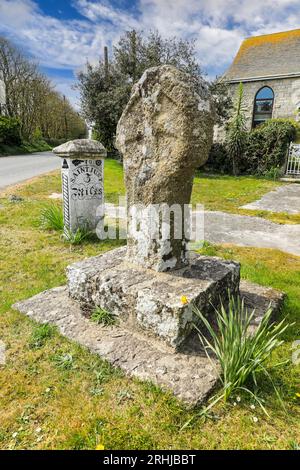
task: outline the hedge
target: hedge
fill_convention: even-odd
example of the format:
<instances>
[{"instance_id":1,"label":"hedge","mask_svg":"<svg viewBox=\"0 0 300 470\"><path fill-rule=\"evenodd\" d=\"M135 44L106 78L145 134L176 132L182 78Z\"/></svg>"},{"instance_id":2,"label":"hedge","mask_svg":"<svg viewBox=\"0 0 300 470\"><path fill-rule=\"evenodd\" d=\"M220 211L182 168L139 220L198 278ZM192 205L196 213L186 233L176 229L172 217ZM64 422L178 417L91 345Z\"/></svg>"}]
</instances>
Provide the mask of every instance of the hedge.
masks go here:
<instances>
[{"instance_id":1,"label":"hedge","mask_svg":"<svg viewBox=\"0 0 300 470\"><path fill-rule=\"evenodd\" d=\"M266 174L275 169L279 169L284 165L288 147L290 142L295 139L297 130L297 124L293 121L281 119L271 119L253 130L249 133L247 146L242 163L247 172L262 175Z\"/></svg>"},{"instance_id":2,"label":"hedge","mask_svg":"<svg viewBox=\"0 0 300 470\"><path fill-rule=\"evenodd\" d=\"M20 129L20 123L18 119L4 116L0 116L0 143L1 143L5 145L17 145L21 144Z\"/></svg>"},{"instance_id":3,"label":"hedge","mask_svg":"<svg viewBox=\"0 0 300 470\"><path fill-rule=\"evenodd\" d=\"M246 149L240 163L240 172L244 174L266 175L278 173L283 166L285 161L289 143L295 139L299 126L295 121L284 119L271 119L252 130L248 133ZM232 162L227 152L225 143L215 143L212 147L205 168L211 171L222 173L232 173Z\"/></svg>"}]
</instances>

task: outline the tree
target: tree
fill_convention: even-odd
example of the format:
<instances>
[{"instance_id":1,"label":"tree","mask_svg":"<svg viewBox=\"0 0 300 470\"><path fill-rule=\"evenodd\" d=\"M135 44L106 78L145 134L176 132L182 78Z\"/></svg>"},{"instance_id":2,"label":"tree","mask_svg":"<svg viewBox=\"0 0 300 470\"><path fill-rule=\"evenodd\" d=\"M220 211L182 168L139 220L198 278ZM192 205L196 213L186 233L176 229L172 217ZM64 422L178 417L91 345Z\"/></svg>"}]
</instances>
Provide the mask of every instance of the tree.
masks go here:
<instances>
[{"instance_id":1,"label":"tree","mask_svg":"<svg viewBox=\"0 0 300 470\"><path fill-rule=\"evenodd\" d=\"M0 75L3 80L6 98L6 113L8 117L17 119L20 124L20 132L23 140L31 140L41 134L46 138L55 140L60 139L64 140L85 136L86 128L84 121L72 107L68 101L55 90L48 78L39 72L37 64L27 59L21 51L4 38L0 37Z\"/></svg>"},{"instance_id":2,"label":"tree","mask_svg":"<svg viewBox=\"0 0 300 470\"><path fill-rule=\"evenodd\" d=\"M229 93L229 88L227 84L218 77L209 84L209 89L213 99L215 109L216 119L215 123L221 126L225 124L231 116L232 112L233 104L232 99Z\"/></svg>"},{"instance_id":3,"label":"tree","mask_svg":"<svg viewBox=\"0 0 300 470\"><path fill-rule=\"evenodd\" d=\"M226 137L226 145L228 153L232 160L233 172L235 176L239 174L239 167L245 148L247 140L246 120L245 113L244 98L243 85L241 82L238 89L237 98L233 108L233 113L228 125L228 129Z\"/></svg>"},{"instance_id":4,"label":"tree","mask_svg":"<svg viewBox=\"0 0 300 470\"><path fill-rule=\"evenodd\" d=\"M147 68L167 64L172 65L192 75L199 87L211 87L208 83L203 80L201 69L196 57L195 43L176 38L162 38L158 32L152 31L145 38L141 32L133 30L125 33L113 49L113 56L109 65L108 74L102 59L95 67L88 63L85 70L79 73L77 87L80 91L82 112L86 119L95 123L95 133L109 151L115 151L114 145L116 125L129 98L132 85L138 80ZM225 121L226 113L222 108L229 107L224 87L216 83L212 87L212 96L216 97L217 109L220 120Z\"/></svg>"},{"instance_id":5,"label":"tree","mask_svg":"<svg viewBox=\"0 0 300 470\"><path fill-rule=\"evenodd\" d=\"M19 118L24 117L28 104L28 94L29 90L35 90L34 84L38 76L36 65L30 62L23 56L19 50L12 45L9 41L4 38L0 37L0 69L5 91L6 107L6 112L9 117ZM26 133L26 129L23 127L27 125L21 121L21 133ZM31 98L33 97L31 92ZM27 112L27 117L29 113Z\"/></svg>"},{"instance_id":6,"label":"tree","mask_svg":"<svg viewBox=\"0 0 300 470\"><path fill-rule=\"evenodd\" d=\"M114 151L114 140L116 125L124 107L129 98L131 86L116 68L114 64L110 64L107 74L104 62L102 61L96 66L92 66L88 63L85 71L78 74L81 100L81 107L83 115L90 121L95 122L95 132L100 141L106 146L107 150Z\"/></svg>"},{"instance_id":7,"label":"tree","mask_svg":"<svg viewBox=\"0 0 300 470\"><path fill-rule=\"evenodd\" d=\"M201 76L201 69L195 57L195 43L192 41L187 41L173 37L165 39L161 37L157 31L150 31L149 35L145 37L139 32L133 30L125 33L114 48L114 60L116 67L125 78L133 84L139 79L144 71L148 68L165 64L172 65L192 75L197 79Z\"/></svg>"},{"instance_id":8,"label":"tree","mask_svg":"<svg viewBox=\"0 0 300 470\"><path fill-rule=\"evenodd\" d=\"M41 114L39 120L39 125L42 134L48 141L70 140L84 137L86 133L86 125L82 118L72 107L68 100L58 92L52 89L48 89L44 95L44 101L41 107Z\"/></svg>"}]
</instances>

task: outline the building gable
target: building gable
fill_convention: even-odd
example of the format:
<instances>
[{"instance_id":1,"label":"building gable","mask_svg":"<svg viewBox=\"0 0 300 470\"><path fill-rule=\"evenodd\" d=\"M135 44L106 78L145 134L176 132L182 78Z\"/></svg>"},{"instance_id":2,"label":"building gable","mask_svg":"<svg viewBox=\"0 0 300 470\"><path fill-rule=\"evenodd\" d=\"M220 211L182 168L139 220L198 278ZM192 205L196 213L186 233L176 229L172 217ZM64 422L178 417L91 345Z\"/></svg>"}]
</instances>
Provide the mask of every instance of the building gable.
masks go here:
<instances>
[{"instance_id":1,"label":"building gable","mask_svg":"<svg viewBox=\"0 0 300 470\"><path fill-rule=\"evenodd\" d=\"M300 29L296 30L247 38L243 42L232 64L224 76L225 80L231 82L249 81L276 78L292 77L300 76Z\"/></svg>"}]
</instances>

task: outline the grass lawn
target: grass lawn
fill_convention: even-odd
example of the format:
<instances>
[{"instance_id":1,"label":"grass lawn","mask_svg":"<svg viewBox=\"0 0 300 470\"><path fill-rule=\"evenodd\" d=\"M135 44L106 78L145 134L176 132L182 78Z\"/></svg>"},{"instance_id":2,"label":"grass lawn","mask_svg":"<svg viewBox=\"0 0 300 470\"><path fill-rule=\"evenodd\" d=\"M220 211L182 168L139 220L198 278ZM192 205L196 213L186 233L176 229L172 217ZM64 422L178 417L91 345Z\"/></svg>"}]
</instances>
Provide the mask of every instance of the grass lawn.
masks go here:
<instances>
[{"instance_id":1,"label":"grass lawn","mask_svg":"<svg viewBox=\"0 0 300 470\"><path fill-rule=\"evenodd\" d=\"M277 187L286 183L275 181L269 179L257 178L249 176L241 176L237 178L232 176L225 175L217 176L202 175L199 173L195 179L193 188L192 199L193 204L200 203L204 204L205 210L214 210L239 214L244 215L256 216L268 219L277 223L300 224L300 215L278 214L267 212L269 211L240 209L241 206L261 198L266 193L273 190Z\"/></svg>"},{"instance_id":2,"label":"grass lawn","mask_svg":"<svg viewBox=\"0 0 300 470\"><path fill-rule=\"evenodd\" d=\"M107 449L256 449L260 448L293 449L300 447L300 401L295 395L300 389L300 367L289 363L274 371L274 381L285 402L286 413L282 408L272 387L263 379L258 392L264 399L270 417L266 417L257 407L252 411L250 398L244 397L235 407L233 402L216 407L212 419L195 419L191 426L180 432L180 427L194 414L186 409L171 395L150 384L127 378L117 369L112 368L98 357L59 335L53 327L42 327L10 308L13 303L65 282L65 267L70 263L118 246L119 242L86 242L82 245L71 247L62 241L58 233L42 231L38 223L40 211L49 194L60 191L60 178L56 172L11 189L0 197L0 338L6 345L6 364L0 368L0 449L74 449L93 448L100 443ZM203 251L208 254L237 260L242 263L242 277L280 289L288 293L284 313L294 325L286 335L284 344L270 359L269 365L291 359L293 341L300 338L300 258L273 250L214 246L207 245ZM251 201L278 184L271 181L251 178L203 177L195 181L193 202L204 202L206 208L239 212L238 206ZM124 192L121 168L117 162L107 160L105 174L106 200L117 203L119 192ZM7 202L7 192L20 195L25 199L19 203Z\"/></svg>"}]
</instances>

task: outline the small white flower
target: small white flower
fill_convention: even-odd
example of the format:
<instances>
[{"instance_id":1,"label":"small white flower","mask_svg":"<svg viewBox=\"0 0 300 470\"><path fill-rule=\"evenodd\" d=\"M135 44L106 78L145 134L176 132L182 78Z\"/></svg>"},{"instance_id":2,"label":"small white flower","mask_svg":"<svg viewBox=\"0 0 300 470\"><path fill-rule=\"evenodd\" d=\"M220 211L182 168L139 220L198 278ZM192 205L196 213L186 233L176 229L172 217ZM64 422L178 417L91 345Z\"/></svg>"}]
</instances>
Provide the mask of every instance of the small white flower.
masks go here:
<instances>
[{"instance_id":1,"label":"small white flower","mask_svg":"<svg viewBox=\"0 0 300 470\"><path fill-rule=\"evenodd\" d=\"M236 398L237 402L240 402L241 400L240 396L236 396L238 397Z\"/></svg>"},{"instance_id":2,"label":"small white flower","mask_svg":"<svg viewBox=\"0 0 300 470\"><path fill-rule=\"evenodd\" d=\"M51 390L52 389L48 387L45 391L47 393L49 393Z\"/></svg>"},{"instance_id":3,"label":"small white flower","mask_svg":"<svg viewBox=\"0 0 300 470\"><path fill-rule=\"evenodd\" d=\"M238 404L235 402L234 401L233 406L236 406Z\"/></svg>"},{"instance_id":4,"label":"small white flower","mask_svg":"<svg viewBox=\"0 0 300 470\"><path fill-rule=\"evenodd\" d=\"M37 427L35 431L37 434L41 433L42 429L43 428L39 427L38 428Z\"/></svg>"},{"instance_id":5,"label":"small white flower","mask_svg":"<svg viewBox=\"0 0 300 470\"><path fill-rule=\"evenodd\" d=\"M14 439L18 436L18 432L14 432L12 435L12 436Z\"/></svg>"},{"instance_id":6,"label":"small white flower","mask_svg":"<svg viewBox=\"0 0 300 470\"><path fill-rule=\"evenodd\" d=\"M253 418L253 422L256 423L258 422L258 418L254 416Z\"/></svg>"},{"instance_id":7,"label":"small white flower","mask_svg":"<svg viewBox=\"0 0 300 470\"><path fill-rule=\"evenodd\" d=\"M255 405L252 404L250 407L252 410L255 410Z\"/></svg>"}]
</instances>

